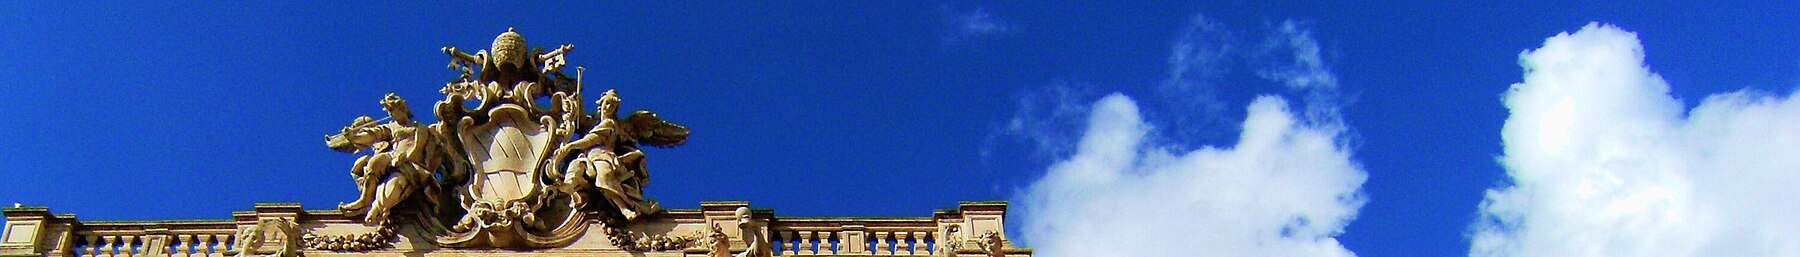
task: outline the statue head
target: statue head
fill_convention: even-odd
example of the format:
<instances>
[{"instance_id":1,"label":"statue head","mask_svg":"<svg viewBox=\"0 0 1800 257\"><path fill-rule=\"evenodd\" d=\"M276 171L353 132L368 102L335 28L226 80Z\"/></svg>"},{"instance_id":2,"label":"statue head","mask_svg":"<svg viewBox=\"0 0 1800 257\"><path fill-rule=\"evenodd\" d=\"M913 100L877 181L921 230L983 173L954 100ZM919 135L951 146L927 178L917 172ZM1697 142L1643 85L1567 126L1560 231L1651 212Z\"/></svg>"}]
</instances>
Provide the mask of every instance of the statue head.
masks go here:
<instances>
[{"instance_id":1,"label":"statue head","mask_svg":"<svg viewBox=\"0 0 1800 257\"><path fill-rule=\"evenodd\" d=\"M724 233L721 226L717 224L710 225L711 230L709 234L710 243L716 248L729 248L729 236Z\"/></svg>"},{"instance_id":2,"label":"statue head","mask_svg":"<svg viewBox=\"0 0 1800 257\"><path fill-rule=\"evenodd\" d=\"M349 153L353 153L361 149L373 145L376 140L376 135L364 128L376 126L376 121L368 116L359 116L353 120L351 124L343 128L338 134L326 136L326 143L329 148L342 152Z\"/></svg>"},{"instance_id":3,"label":"statue head","mask_svg":"<svg viewBox=\"0 0 1800 257\"><path fill-rule=\"evenodd\" d=\"M528 58L527 46L525 41L520 34L516 32L513 28L509 28L508 31L501 34L495 39L491 48L493 61L497 64L511 64L515 66L522 66L529 65Z\"/></svg>"},{"instance_id":4,"label":"statue head","mask_svg":"<svg viewBox=\"0 0 1800 257\"><path fill-rule=\"evenodd\" d=\"M989 256L1004 256L1005 243L997 231L989 231L982 234L981 239L982 237L981 246L985 252L989 253Z\"/></svg>"},{"instance_id":5,"label":"statue head","mask_svg":"<svg viewBox=\"0 0 1800 257\"><path fill-rule=\"evenodd\" d=\"M256 249L266 241L262 225L254 225L239 229L237 235L238 239L235 243L234 247L240 250L239 256L254 256Z\"/></svg>"},{"instance_id":6,"label":"statue head","mask_svg":"<svg viewBox=\"0 0 1800 257\"><path fill-rule=\"evenodd\" d=\"M394 93L388 93L380 102L384 110L396 121L403 123L409 123L413 117L408 108L406 102Z\"/></svg>"},{"instance_id":7,"label":"statue head","mask_svg":"<svg viewBox=\"0 0 1800 257\"><path fill-rule=\"evenodd\" d=\"M738 207L734 212L736 217L738 218L738 223L740 227L748 225L753 221L752 217L752 213L750 209L746 207Z\"/></svg>"},{"instance_id":8,"label":"statue head","mask_svg":"<svg viewBox=\"0 0 1800 257\"><path fill-rule=\"evenodd\" d=\"M596 102L599 113L598 115L603 115L606 117L617 117L618 106L622 100L617 95L615 90L610 89L601 95L601 97Z\"/></svg>"}]
</instances>

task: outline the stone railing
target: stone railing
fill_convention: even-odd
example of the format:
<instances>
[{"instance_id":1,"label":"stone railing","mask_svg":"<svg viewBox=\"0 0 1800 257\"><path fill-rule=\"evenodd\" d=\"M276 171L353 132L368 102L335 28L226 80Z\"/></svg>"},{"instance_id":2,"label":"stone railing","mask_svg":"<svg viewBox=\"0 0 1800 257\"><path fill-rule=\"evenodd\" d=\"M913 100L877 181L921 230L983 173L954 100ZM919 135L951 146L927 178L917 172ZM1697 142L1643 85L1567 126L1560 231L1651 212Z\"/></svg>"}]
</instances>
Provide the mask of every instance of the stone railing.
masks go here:
<instances>
[{"instance_id":1,"label":"stone railing","mask_svg":"<svg viewBox=\"0 0 1800 257\"><path fill-rule=\"evenodd\" d=\"M81 224L81 228L72 233L70 247L66 249L67 256L224 256L234 248L236 223L228 220L211 221L114 222L90 222Z\"/></svg>"},{"instance_id":2,"label":"stone railing","mask_svg":"<svg viewBox=\"0 0 1800 257\"><path fill-rule=\"evenodd\" d=\"M44 207L9 208L4 210L7 221L0 237L0 256L234 256L242 249L239 231L267 220L293 221L310 232L328 232L333 229L365 229L359 224L335 211L308 211L295 204L257 204L254 210L233 213L232 219L160 221L80 221L70 214L53 215ZM1003 221L1006 206L1005 202L962 202L957 209L939 210L928 217L866 218L781 217L768 210L756 210L755 215L777 256L994 256L980 247L986 235L995 235L1004 244ZM704 202L700 209L672 209L658 221L672 228L669 234L691 234L714 225L724 225L730 233L735 233L733 209L748 206L748 202ZM592 240L582 240L565 247L504 254L633 256L707 256L707 250L700 247L645 255L628 253L606 244L604 235L594 234ZM358 253L308 249L301 251L306 256L401 255L479 255L497 253L491 251L436 248L401 238L390 248ZM257 248L257 254L272 254L284 237L265 237L266 241ZM1002 256L1031 256L1030 249L1003 247ZM741 252L747 244L732 234L733 252Z\"/></svg>"},{"instance_id":3,"label":"stone railing","mask_svg":"<svg viewBox=\"0 0 1800 257\"><path fill-rule=\"evenodd\" d=\"M232 253L232 246L236 241L237 222L230 220L150 221L106 221L84 222L76 220L73 215L50 215L45 208L15 208L6 210L8 221L6 240L0 243L0 252L7 256L36 252L47 256L226 256ZM26 237L37 237L36 244L22 244L33 241Z\"/></svg>"},{"instance_id":4,"label":"stone railing","mask_svg":"<svg viewBox=\"0 0 1800 257\"><path fill-rule=\"evenodd\" d=\"M828 256L851 255L901 256L943 256L947 250L962 254L986 255L976 246L980 244L978 237L984 233L1000 233L1006 206L1005 202L963 202L956 210L939 210L931 217L909 218L825 218L777 217L771 220L769 231L777 255L788 256ZM1009 253L1029 255L1029 249L1015 249Z\"/></svg>"},{"instance_id":5,"label":"stone railing","mask_svg":"<svg viewBox=\"0 0 1800 257\"><path fill-rule=\"evenodd\" d=\"M777 255L805 256L828 255L930 255L940 248L933 248L943 233L939 231L941 226L933 218L782 218L772 222L771 236Z\"/></svg>"}]
</instances>

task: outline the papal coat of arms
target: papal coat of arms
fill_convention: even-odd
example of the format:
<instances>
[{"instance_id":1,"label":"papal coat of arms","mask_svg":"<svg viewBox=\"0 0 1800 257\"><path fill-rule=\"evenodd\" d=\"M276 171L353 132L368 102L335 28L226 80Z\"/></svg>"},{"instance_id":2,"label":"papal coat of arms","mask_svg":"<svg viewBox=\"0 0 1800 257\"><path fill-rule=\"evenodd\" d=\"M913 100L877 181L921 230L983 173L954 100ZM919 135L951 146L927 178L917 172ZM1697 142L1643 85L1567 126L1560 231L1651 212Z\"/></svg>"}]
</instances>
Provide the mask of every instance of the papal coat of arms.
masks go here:
<instances>
[{"instance_id":1,"label":"papal coat of arms","mask_svg":"<svg viewBox=\"0 0 1800 257\"><path fill-rule=\"evenodd\" d=\"M441 90L445 97L433 108L437 123L425 124L415 119L404 100L391 93L379 103L390 117L384 122L363 115L326 140L329 148L351 153L369 152L359 157L350 170L359 190L359 198L339 206L346 214L382 228L377 232L360 235L306 235L306 243L313 248L335 250L366 250L394 236L397 219L419 220L424 230L437 234L435 243L445 247L527 248L564 246L584 233L596 221L610 230L661 209L642 194L649 179L641 146L672 147L682 144L690 132L685 127L664 121L649 111L638 111L622 118L618 115L620 99L611 89L600 96L592 114L582 104L580 77L564 74L565 56L574 46L564 45L552 50L529 49L522 36L510 29L496 38L491 49L472 54L448 47L442 50L453 59L449 67L462 73ZM672 247L690 247L698 238L645 238L622 235L613 237L614 244L629 248L659 248L649 240Z\"/></svg>"}]
</instances>

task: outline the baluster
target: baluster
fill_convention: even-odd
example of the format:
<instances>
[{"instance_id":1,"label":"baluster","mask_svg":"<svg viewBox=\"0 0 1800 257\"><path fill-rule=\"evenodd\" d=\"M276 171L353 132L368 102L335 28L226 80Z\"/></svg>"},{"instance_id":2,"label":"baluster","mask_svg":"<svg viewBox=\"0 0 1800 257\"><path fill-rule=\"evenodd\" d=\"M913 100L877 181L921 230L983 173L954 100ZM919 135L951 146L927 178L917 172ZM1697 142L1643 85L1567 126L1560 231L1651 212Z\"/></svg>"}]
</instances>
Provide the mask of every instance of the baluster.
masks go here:
<instances>
[{"instance_id":1,"label":"baluster","mask_svg":"<svg viewBox=\"0 0 1800 257\"><path fill-rule=\"evenodd\" d=\"M215 235L215 242L213 246L213 252L208 256L225 256L228 252L233 246L230 242L232 235Z\"/></svg>"},{"instance_id":2,"label":"baluster","mask_svg":"<svg viewBox=\"0 0 1800 257\"><path fill-rule=\"evenodd\" d=\"M837 245L832 243L834 232L830 231L817 231L820 244L820 246L817 253L821 255L828 255L837 253L839 249Z\"/></svg>"},{"instance_id":3,"label":"baluster","mask_svg":"<svg viewBox=\"0 0 1800 257\"><path fill-rule=\"evenodd\" d=\"M922 247L924 247L927 254L936 255L938 254L937 250L941 248L941 242L938 242L937 239L938 235L933 231L931 232L921 232L925 234L924 235L921 240L921 245L926 245Z\"/></svg>"},{"instance_id":4,"label":"baluster","mask_svg":"<svg viewBox=\"0 0 1800 257\"><path fill-rule=\"evenodd\" d=\"M890 249L890 245L888 239L892 232L876 232L876 255L893 255Z\"/></svg>"},{"instance_id":5,"label":"baluster","mask_svg":"<svg viewBox=\"0 0 1800 257\"><path fill-rule=\"evenodd\" d=\"M136 248L139 241L138 237L134 235L120 235L117 243L118 247L118 252L117 256L131 257L136 255Z\"/></svg>"},{"instance_id":6,"label":"baluster","mask_svg":"<svg viewBox=\"0 0 1800 257\"><path fill-rule=\"evenodd\" d=\"M899 231L901 232L895 232L894 237L895 238L894 249L893 251L895 255L907 255L911 254L909 249L910 245L909 238L910 240L910 232Z\"/></svg>"},{"instance_id":7,"label":"baluster","mask_svg":"<svg viewBox=\"0 0 1800 257\"><path fill-rule=\"evenodd\" d=\"M815 231L796 231L795 249L794 253L798 255L812 255L827 251L826 250L827 246L825 246L828 242L821 239L818 243L813 241L817 236Z\"/></svg>"},{"instance_id":8,"label":"baluster","mask_svg":"<svg viewBox=\"0 0 1800 257\"><path fill-rule=\"evenodd\" d=\"M907 242L908 232L901 231L899 232L894 232L893 236L894 240L892 247L893 255L903 255L907 254L906 246Z\"/></svg>"},{"instance_id":9,"label":"baluster","mask_svg":"<svg viewBox=\"0 0 1800 257\"><path fill-rule=\"evenodd\" d=\"M198 247L199 251L203 253L203 256L214 256L215 250L213 247L214 245L215 236L211 234L204 234L206 235L201 235L200 244Z\"/></svg>"},{"instance_id":10,"label":"baluster","mask_svg":"<svg viewBox=\"0 0 1800 257\"><path fill-rule=\"evenodd\" d=\"M176 245L178 249L172 253L172 256L190 257L193 251L191 247L193 243L194 239L194 235L176 235L175 238L179 239L179 244Z\"/></svg>"},{"instance_id":11,"label":"baluster","mask_svg":"<svg viewBox=\"0 0 1800 257\"><path fill-rule=\"evenodd\" d=\"M119 235L116 244L118 245L117 249L118 253L115 255L120 256L130 257L134 256L134 244L136 240L135 236L127 235Z\"/></svg>"},{"instance_id":12,"label":"baluster","mask_svg":"<svg viewBox=\"0 0 1800 257\"><path fill-rule=\"evenodd\" d=\"M891 237L892 243L891 241L890 246L891 250L890 255L901 255L905 254L905 242L906 232L892 232Z\"/></svg>"},{"instance_id":13,"label":"baluster","mask_svg":"<svg viewBox=\"0 0 1800 257\"><path fill-rule=\"evenodd\" d=\"M238 240L242 240L235 236L235 234L226 234L224 235L219 235L220 239L218 248L223 249L218 251L222 256L228 252L232 250L236 250L236 244Z\"/></svg>"},{"instance_id":14,"label":"baluster","mask_svg":"<svg viewBox=\"0 0 1800 257\"><path fill-rule=\"evenodd\" d=\"M130 257L136 256L138 252L137 248L140 243L138 236L132 235L126 235L122 236L121 247L121 251L125 256Z\"/></svg>"}]
</instances>

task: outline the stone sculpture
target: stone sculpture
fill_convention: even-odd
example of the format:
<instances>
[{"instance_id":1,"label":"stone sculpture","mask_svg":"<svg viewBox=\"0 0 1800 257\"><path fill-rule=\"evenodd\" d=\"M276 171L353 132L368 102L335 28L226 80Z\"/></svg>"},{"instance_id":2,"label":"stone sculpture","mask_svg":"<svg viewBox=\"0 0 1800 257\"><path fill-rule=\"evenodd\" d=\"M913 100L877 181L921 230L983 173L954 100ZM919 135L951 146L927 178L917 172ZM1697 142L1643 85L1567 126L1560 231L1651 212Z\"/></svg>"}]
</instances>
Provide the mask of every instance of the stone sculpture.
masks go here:
<instances>
[{"instance_id":1,"label":"stone sculpture","mask_svg":"<svg viewBox=\"0 0 1800 257\"><path fill-rule=\"evenodd\" d=\"M237 235L238 240L234 248L238 251L237 257L260 256L292 257L299 256L301 247L300 243L301 239L298 229L298 225L291 220L285 219L265 219L254 225L240 229ZM267 240L267 234L272 232L281 237L282 246L268 255L261 255L260 248Z\"/></svg>"},{"instance_id":2,"label":"stone sculpture","mask_svg":"<svg viewBox=\"0 0 1800 257\"><path fill-rule=\"evenodd\" d=\"M552 166L550 176L562 178L563 185L559 189L573 195L577 205L585 201L577 192L598 189L603 198L617 208L617 212L627 220L634 219L642 213L651 213L660 209L655 202L647 200L643 195L642 190L649 180L644 161L645 156L636 143L643 143L661 147L673 147L684 143L688 130L682 126L663 121L653 113L646 111L638 111L621 122L617 117L619 100L615 91L609 90L604 93L596 103L598 107L597 122L582 138L564 145L557 150L550 160L563 160L575 155L565 170L559 170Z\"/></svg>"},{"instance_id":3,"label":"stone sculpture","mask_svg":"<svg viewBox=\"0 0 1800 257\"><path fill-rule=\"evenodd\" d=\"M740 207L735 210L737 218L737 224L740 233L740 237L747 245L747 251L740 253L735 257L769 257L773 255L769 239L763 236L762 227L753 222L751 209L745 207Z\"/></svg>"},{"instance_id":4,"label":"stone sculpture","mask_svg":"<svg viewBox=\"0 0 1800 257\"><path fill-rule=\"evenodd\" d=\"M591 220L588 212L597 211L615 245L634 250L672 250L693 246L699 236L671 237L626 231L626 223L661 210L642 193L650 178L640 146L672 147L682 145L689 133L686 127L665 121L649 111L638 111L620 120L618 94L610 89L598 101L597 113L589 115L581 105L581 81L562 72L572 45L563 45L550 52L529 48L522 36L511 29L496 38L490 49L471 54L449 46L441 50L451 58L450 68L462 74L439 90L446 97L434 106L437 123L428 125L415 121L404 100L391 93L381 103L391 119L383 124L364 115L335 135L327 136L327 147L352 154L370 150L350 168L360 194L357 200L339 206L348 215L361 218L368 224L382 226L380 231L359 235L311 235L315 248L331 250L368 250L393 238L395 227L389 225L401 219L436 238L432 241L443 247L510 248L552 247L568 244L585 232ZM647 243L647 247L625 247Z\"/></svg>"},{"instance_id":5,"label":"stone sculpture","mask_svg":"<svg viewBox=\"0 0 1800 257\"><path fill-rule=\"evenodd\" d=\"M1000 257L1005 256L1004 248L1006 248L1003 240L997 231L988 231L983 233L980 237L982 241L978 242L983 253L990 257Z\"/></svg>"},{"instance_id":6,"label":"stone sculpture","mask_svg":"<svg viewBox=\"0 0 1800 257\"><path fill-rule=\"evenodd\" d=\"M405 101L391 92L380 102L391 120L386 123L377 124L375 120L367 116L360 116L336 135L326 136L326 143L329 148L348 153L357 153L365 149L371 150L370 154L359 157L351 169L351 175L358 186L359 196L354 202L342 204L338 207L350 214L363 216L367 224L378 225L384 223L390 209L421 189L429 191L425 196L428 203L435 204L437 186L432 177L434 173L461 174L466 166L460 163L462 159L452 156L454 150L449 144L441 125L427 126L414 121Z\"/></svg>"},{"instance_id":7,"label":"stone sculpture","mask_svg":"<svg viewBox=\"0 0 1800 257\"><path fill-rule=\"evenodd\" d=\"M960 233L960 226L953 224L945 227L945 237L939 241L936 252L936 256L957 256L957 250L962 249L963 239Z\"/></svg>"},{"instance_id":8,"label":"stone sculpture","mask_svg":"<svg viewBox=\"0 0 1800 257\"><path fill-rule=\"evenodd\" d=\"M709 244L707 257L731 257L730 248L730 243L728 235L723 232L721 227L717 224L712 224L710 227L711 231L709 235L708 246Z\"/></svg>"}]
</instances>

